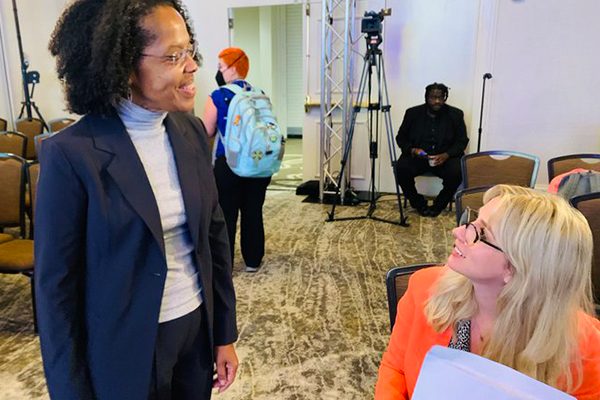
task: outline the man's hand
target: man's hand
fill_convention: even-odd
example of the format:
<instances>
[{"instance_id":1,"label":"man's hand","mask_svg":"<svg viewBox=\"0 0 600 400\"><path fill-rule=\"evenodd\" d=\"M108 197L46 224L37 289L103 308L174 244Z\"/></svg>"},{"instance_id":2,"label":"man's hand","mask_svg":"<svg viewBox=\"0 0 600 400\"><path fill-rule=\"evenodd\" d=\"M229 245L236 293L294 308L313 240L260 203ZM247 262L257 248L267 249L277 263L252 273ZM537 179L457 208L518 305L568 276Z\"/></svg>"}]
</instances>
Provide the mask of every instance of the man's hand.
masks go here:
<instances>
[{"instance_id":1,"label":"man's hand","mask_svg":"<svg viewBox=\"0 0 600 400\"><path fill-rule=\"evenodd\" d=\"M423 149L419 148L414 148L411 150L413 157L422 158L427 158L427 154Z\"/></svg>"},{"instance_id":2,"label":"man's hand","mask_svg":"<svg viewBox=\"0 0 600 400\"><path fill-rule=\"evenodd\" d=\"M213 388L217 388L219 393L221 393L227 389L233 382L235 378L238 366L238 359L233 344L222 346L215 346L216 378L213 383Z\"/></svg>"},{"instance_id":3,"label":"man's hand","mask_svg":"<svg viewBox=\"0 0 600 400\"><path fill-rule=\"evenodd\" d=\"M433 155L429 156L430 164L430 166L432 162L433 166L437 166L441 165L446 162L449 157L450 156L446 153L441 153L443 154Z\"/></svg>"}]
</instances>

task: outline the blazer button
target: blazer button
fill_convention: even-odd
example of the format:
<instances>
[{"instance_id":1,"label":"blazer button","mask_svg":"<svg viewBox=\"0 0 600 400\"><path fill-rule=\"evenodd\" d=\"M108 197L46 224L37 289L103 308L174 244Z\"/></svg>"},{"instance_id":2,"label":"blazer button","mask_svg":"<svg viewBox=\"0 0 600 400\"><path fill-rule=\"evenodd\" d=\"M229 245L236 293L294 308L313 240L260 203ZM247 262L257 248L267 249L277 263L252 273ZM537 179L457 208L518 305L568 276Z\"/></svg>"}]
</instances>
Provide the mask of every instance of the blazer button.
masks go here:
<instances>
[{"instance_id":1,"label":"blazer button","mask_svg":"<svg viewBox=\"0 0 600 400\"><path fill-rule=\"evenodd\" d=\"M162 276L161 273L153 273L153 275L157 277L161 277Z\"/></svg>"}]
</instances>

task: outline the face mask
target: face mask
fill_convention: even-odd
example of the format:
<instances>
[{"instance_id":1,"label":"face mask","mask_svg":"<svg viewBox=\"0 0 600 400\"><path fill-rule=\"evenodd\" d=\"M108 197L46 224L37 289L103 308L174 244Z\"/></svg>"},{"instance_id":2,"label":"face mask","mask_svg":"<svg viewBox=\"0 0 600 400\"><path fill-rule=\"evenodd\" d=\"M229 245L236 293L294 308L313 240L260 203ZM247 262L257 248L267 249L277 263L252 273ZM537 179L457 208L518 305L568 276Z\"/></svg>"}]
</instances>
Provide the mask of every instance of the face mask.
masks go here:
<instances>
[{"instance_id":1,"label":"face mask","mask_svg":"<svg viewBox=\"0 0 600 400\"><path fill-rule=\"evenodd\" d=\"M226 85L227 83L224 78L222 73L219 69L216 74L215 79L219 87L222 86Z\"/></svg>"}]
</instances>

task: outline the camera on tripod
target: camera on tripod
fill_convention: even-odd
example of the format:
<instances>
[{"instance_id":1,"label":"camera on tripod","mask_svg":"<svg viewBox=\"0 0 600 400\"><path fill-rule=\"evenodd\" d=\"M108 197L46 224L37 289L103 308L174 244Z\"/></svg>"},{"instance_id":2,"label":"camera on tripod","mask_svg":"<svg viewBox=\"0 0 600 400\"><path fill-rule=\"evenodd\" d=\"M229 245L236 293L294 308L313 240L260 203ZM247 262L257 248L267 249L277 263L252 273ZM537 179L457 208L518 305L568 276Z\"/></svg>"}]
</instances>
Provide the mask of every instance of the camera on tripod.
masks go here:
<instances>
[{"instance_id":1,"label":"camera on tripod","mask_svg":"<svg viewBox=\"0 0 600 400\"><path fill-rule=\"evenodd\" d=\"M383 26L382 27L382 23L385 17L391 15L391 9L390 8L384 9L378 12L374 11L369 11L365 12L363 19L361 21L361 32L366 34L367 40L369 47L377 47L382 41L381 35Z\"/></svg>"}]
</instances>

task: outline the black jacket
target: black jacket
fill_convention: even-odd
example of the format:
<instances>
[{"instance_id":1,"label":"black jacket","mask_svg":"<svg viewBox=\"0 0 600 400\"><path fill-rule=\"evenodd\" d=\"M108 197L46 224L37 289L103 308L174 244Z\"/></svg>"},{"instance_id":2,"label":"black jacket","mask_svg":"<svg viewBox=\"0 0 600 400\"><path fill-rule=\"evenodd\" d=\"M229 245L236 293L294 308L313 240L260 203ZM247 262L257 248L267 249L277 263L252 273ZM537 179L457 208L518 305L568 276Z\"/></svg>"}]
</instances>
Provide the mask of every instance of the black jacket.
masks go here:
<instances>
[{"instance_id":1,"label":"black jacket","mask_svg":"<svg viewBox=\"0 0 600 400\"><path fill-rule=\"evenodd\" d=\"M106 118L89 115L44 142L36 208L35 257L36 263L35 284L41 348L49 393L52 399L146 400L150 383L160 308L167 270L160 215L152 189L137 152L119 116ZM197 118L185 113L169 113L165 121L174 155L203 295L203 307L208 320L210 348L203 350L212 355L214 345L230 344L237 339L234 286L226 226L219 206L209 150L203 125Z\"/></svg>"},{"instance_id":2,"label":"black jacket","mask_svg":"<svg viewBox=\"0 0 600 400\"><path fill-rule=\"evenodd\" d=\"M469 140L467 136L463 112L459 109L446 104L442 107L437 118L440 118L441 129L436 130L436 154L440 154L445 152L451 157L462 157ZM424 104L407 109L402 123L397 134L396 139L398 145L402 151L402 156L411 156L411 149L415 147L422 139L422 135L424 131L425 118L428 118L426 104Z\"/></svg>"}]
</instances>

